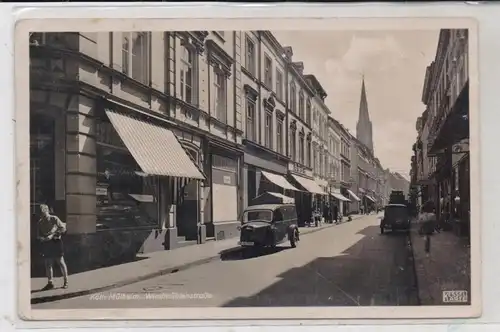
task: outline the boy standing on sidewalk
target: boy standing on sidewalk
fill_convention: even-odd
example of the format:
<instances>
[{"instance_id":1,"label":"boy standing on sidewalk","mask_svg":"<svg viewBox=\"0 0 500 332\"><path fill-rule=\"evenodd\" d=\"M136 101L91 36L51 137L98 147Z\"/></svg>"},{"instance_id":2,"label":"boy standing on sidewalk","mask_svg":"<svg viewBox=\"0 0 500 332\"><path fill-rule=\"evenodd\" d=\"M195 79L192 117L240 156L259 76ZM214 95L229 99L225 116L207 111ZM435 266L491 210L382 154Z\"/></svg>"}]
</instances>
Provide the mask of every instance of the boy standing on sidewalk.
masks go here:
<instances>
[{"instance_id":1,"label":"boy standing on sidewalk","mask_svg":"<svg viewBox=\"0 0 500 332\"><path fill-rule=\"evenodd\" d=\"M53 268L54 260L58 264L61 270L64 281L63 288L68 288L68 273L66 264L64 258L63 244L61 236L66 232L66 225L56 216L51 214L48 206L43 203L40 207L41 216L37 226L38 238L41 243L41 249L43 257L44 257L46 270L48 281L47 285L42 289L45 290L54 289L53 278Z\"/></svg>"}]
</instances>

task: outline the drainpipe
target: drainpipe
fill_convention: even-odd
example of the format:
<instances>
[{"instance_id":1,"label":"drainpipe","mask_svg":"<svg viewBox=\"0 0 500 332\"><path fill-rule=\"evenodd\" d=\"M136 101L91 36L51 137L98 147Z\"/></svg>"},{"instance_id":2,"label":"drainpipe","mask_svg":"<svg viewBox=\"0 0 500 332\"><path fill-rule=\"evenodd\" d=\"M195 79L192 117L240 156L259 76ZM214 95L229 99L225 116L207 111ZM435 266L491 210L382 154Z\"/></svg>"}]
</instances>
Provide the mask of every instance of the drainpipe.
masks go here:
<instances>
[{"instance_id":1,"label":"drainpipe","mask_svg":"<svg viewBox=\"0 0 500 332\"><path fill-rule=\"evenodd\" d=\"M258 87L258 139L258 143L262 145L262 134L261 136L262 130L262 94L262 75L261 71L262 67L262 32L258 30L257 36L258 34L258 73L257 77L259 82Z\"/></svg>"},{"instance_id":2,"label":"drainpipe","mask_svg":"<svg viewBox=\"0 0 500 332\"><path fill-rule=\"evenodd\" d=\"M288 59L284 58L285 66L284 65L285 71L285 79L284 77L285 85L285 131L284 129L285 135L285 146L286 156L288 157L290 156L289 151L289 69L290 71ZM282 54L283 56L286 54Z\"/></svg>"}]
</instances>

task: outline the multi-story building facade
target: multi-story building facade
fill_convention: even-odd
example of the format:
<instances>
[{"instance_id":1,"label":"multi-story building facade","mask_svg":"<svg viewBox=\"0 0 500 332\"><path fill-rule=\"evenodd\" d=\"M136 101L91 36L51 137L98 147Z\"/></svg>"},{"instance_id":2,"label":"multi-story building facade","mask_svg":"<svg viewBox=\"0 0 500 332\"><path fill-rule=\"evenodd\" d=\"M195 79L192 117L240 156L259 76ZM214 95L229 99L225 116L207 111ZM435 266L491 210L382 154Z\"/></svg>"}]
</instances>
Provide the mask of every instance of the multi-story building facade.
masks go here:
<instances>
[{"instance_id":1,"label":"multi-story building facade","mask_svg":"<svg viewBox=\"0 0 500 332\"><path fill-rule=\"evenodd\" d=\"M435 200L434 195L436 191L435 182L429 179L430 175L435 172L437 157L428 155L427 151L428 143L427 144L429 130L429 126L427 122L429 110L425 110L416 122L417 138L416 142L412 145L413 155L411 161L411 175L412 179L411 188L412 195L415 203L420 206L428 200Z\"/></svg>"},{"instance_id":2,"label":"multi-story building facade","mask_svg":"<svg viewBox=\"0 0 500 332\"><path fill-rule=\"evenodd\" d=\"M337 127L332 117L328 117L328 130L329 134L328 143L328 176L330 180L328 192L340 191L340 171L341 165L340 158L341 140L340 131Z\"/></svg>"},{"instance_id":3,"label":"multi-story building facade","mask_svg":"<svg viewBox=\"0 0 500 332\"><path fill-rule=\"evenodd\" d=\"M286 56L285 50L270 32L266 31L236 32L241 34L241 53L245 56L242 65L242 81L244 97L243 99L245 124L244 145L244 165L242 171L242 176L246 191L243 197L243 205L248 206L253 199L267 191L279 193L294 197L296 189L286 179L291 159L302 167L309 167L310 162L305 158L305 150L302 159L298 158L296 139L292 149L288 137L290 122L288 113L289 101L287 97L288 85L288 68L290 61ZM295 123L299 133L307 134L304 126L299 120L299 124ZM294 153L287 153L291 148Z\"/></svg>"},{"instance_id":4,"label":"multi-story building facade","mask_svg":"<svg viewBox=\"0 0 500 332\"><path fill-rule=\"evenodd\" d=\"M345 197L349 197L352 192L351 188L355 180L351 176L351 142L354 137L349 133L348 129L341 124L334 120L337 127L338 125L340 136L340 189L341 194ZM349 204L349 202L343 202L342 205L343 205L342 209L346 215L347 214L354 213L357 204Z\"/></svg>"},{"instance_id":5,"label":"multi-story building facade","mask_svg":"<svg viewBox=\"0 0 500 332\"><path fill-rule=\"evenodd\" d=\"M440 33L435 59L427 69L425 77L422 100L427 107L426 119L422 123L422 131L421 140L416 142L415 150L418 154L426 152L429 164L429 181L432 185L427 185L427 196L435 201L437 208L438 214L445 213L460 221L458 230L468 234L470 227L469 215L470 207L469 141L469 123L468 116L469 112L468 29L442 29ZM422 137L426 139L426 146L424 150Z\"/></svg>"},{"instance_id":6,"label":"multi-story building facade","mask_svg":"<svg viewBox=\"0 0 500 332\"><path fill-rule=\"evenodd\" d=\"M379 159L375 157L374 161L376 184L375 197L377 201L377 205L381 206L385 206L388 202L389 195L388 197L385 192L384 185L385 187L385 176L383 167Z\"/></svg>"},{"instance_id":7,"label":"multi-story building facade","mask_svg":"<svg viewBox=\"0 0 500 332\"><path fill-rule=\"evenodd\" d=\"M339 212L344 215L344 208L346 204L343 202L351 202L351 204L356 204L359 200L349 188L347 191L352 193L347 196L342 195L341 191L342 185L342 178L341 173L342 169L341 144L343 128L339 122L330 116L327 121L329 134L328 149L329 156L328 161L328 191L331 197L336 200L335 204L339 207ZM348 158L352 161L352 158Z\"/></svg>"},{"instance_id":8,"label":"multi-story building facade","mask_svg":"<svg viewBox=\"0 0 500 332\"><path fill-rule=\"evenodd\" d=\"M139 250L144 252L203 242L209 237L222 238L236 235L236 224L242 205L240 199L242 189L239 168L242 161L242 96L240 37L238 32L181 32L37 33L31 35L30 114L32 121L31 170L32 204L49 203L58 215L66 220L68 229L68 255L77 257L71 261L84 265L92 264L134 254Z\"/></svg>"},{"instance_id":9,"label":"multi-story building facade","mask_svg":"<svg viewBox=\"0 0 500 332\"><path fill-rule=\"evenodd\" d=\"M350 170L357 184L357 196L361 198L361 205L364 211L365 210L373 208L378 204L376 197L377 187L379 180L374 158L371 154L371 151L362 143L355 138L352 145L356 152L356 170Z\"/></svg>"},{"instance_id":10,"label":"multi-story building facade","mask_svg":"<svg viewBox=\"0 0 500 332\"><path fill-rule=\"evenodd\" d=\"M328 129L328 119L331 112L325 104L325 100L327 95L320 83L314 75L306 75L306 80L317 92L312 98L312 127L313 135L312 139L313 155L313 173L315 181L319 184L324 191L328 193L328 174L329 170L328 157L329 134Z\"/></svg>"},{"instance_id":11,"label":"multi-story building facade","mask_svg":"<svg viewBox=\"0 0 500 332\"><path fill-rule=\"evenodd\" d=\"M288 170L289 174L288 178L292 184L301 189L301 192L297 192L295 198L300 222L302 223L311 220L313 203L321 201L322 197L326 195L324 188L314 179L315 172L321 173L324 166L321 162L320 158L313 145L314 135L312 126L313 122L313 104L319 99L324 100L326 97L326 93L318 81L304 75L304 66L302 62L293 62L293 51L292 47L288 46L285 49L286 57L289 61L287 73L288 99L289 98L287 118L288 128L287 134L289 139L288 150L288 154L290 161Z\"/></svg>"}]
</instances>

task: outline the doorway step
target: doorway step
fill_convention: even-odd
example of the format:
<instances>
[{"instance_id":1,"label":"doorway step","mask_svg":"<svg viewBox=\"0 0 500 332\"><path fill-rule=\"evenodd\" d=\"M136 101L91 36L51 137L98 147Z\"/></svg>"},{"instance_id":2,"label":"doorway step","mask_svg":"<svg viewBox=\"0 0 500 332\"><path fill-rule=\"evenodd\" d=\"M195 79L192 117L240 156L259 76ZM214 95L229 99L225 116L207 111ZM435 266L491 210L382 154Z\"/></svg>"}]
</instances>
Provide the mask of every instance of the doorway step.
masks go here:
<instances>
[{"instance_id":1,"label":"doorway step","mask_svg":"<svg viewBox=\"0 0 500 332\"><path fill-rule=\"evenodd\" d=\"M197 241L195 240L186 240L186 237L184 236L178 236L177 239L177 244L178 248L183 247L189 246L192 245L196 245L197 243Z\"/></svg>"}]
</instances>

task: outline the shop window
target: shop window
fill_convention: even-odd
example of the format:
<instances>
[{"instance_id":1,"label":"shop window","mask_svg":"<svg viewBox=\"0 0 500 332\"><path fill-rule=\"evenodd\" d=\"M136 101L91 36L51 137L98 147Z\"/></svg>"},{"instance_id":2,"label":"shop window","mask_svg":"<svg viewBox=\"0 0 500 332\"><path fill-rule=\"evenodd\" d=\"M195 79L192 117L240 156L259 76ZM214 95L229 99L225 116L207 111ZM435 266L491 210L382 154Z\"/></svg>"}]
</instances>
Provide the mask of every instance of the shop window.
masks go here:
<instances>
[{"instance_id":1,"label":"shop window","mask_svg":"<svg viewBox=\"0 0 500 332\"><path fill-rule=\"evenodd\" d=\"M236 173L238 169L238 161L228 157L217 155L212 155L212 167L218 169L231 172Z\"/></svg>"},{"instance_id":2,"label":"shop window","mask_svg":"<svg viewBox=\"0 0 500 332\"><path fill-rule=\"evenodd\" d=\"M97 199L97 230L132 228L153 227L159 226L159 206L158 202L159 192L159 177L151 176L142 172L139 166L128 150L124 147L118 135L110 123L103 121L99 121L97 127L97 144L96 149L97 161L97 185L96 189Z\"/></svg>"}]
</instances>

